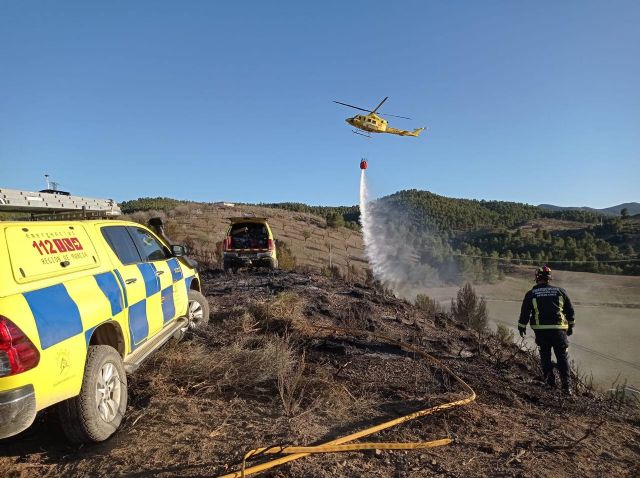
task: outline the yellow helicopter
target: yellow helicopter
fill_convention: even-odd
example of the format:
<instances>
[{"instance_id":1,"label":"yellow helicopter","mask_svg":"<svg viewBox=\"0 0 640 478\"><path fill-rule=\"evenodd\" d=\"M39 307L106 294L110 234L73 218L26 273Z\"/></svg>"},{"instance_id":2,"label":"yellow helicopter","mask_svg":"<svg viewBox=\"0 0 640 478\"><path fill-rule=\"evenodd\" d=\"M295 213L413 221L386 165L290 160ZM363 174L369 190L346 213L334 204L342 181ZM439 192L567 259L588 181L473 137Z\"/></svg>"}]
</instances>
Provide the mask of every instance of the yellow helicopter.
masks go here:
<instances>
[{"instance_id":1,"label":"yellow helicopter","mask_svg":"<svg viewBox=\"0 0 640 478\"><path fill-rule=\"evenodd\" d=\"M418 137L425 128L418 128L411 131L399 129L388 126L388 121L382 118L376 113L389 97L385 97L373 111L337 101L333 102L342 105L362 111L370 113L366 115L356 115L345 120L349 124L367 133L366 135L354 130L353 133L371 138L370 133L385 133L406 136ZM383 115L400 118L411 119L406 117L387 114Z\"/></svg>"}]
</instances>

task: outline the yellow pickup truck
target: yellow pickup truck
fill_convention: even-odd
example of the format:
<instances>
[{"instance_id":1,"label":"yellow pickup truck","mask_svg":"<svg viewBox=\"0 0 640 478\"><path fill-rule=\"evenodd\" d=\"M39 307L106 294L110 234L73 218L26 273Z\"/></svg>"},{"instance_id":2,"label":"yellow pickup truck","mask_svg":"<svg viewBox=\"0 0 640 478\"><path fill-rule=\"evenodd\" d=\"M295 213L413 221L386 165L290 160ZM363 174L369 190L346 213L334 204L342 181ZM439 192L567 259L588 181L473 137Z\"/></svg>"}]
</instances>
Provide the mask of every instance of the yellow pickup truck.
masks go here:
<instances>
[{"instance_id":1,"label":"yellow pickup truck","mask_svg":"<svg viewBox=\"0 0 640 478\"><path fill-rule=\"evenodd\" d=\"M112 435L119 427L127 406L127 373L133 371L156 349L173 337L181 336L187 328L208 321L209 306L201 291L200 280L194 265L185 255L184 247L170 244L144 226L131 222L107 220L45 222L0 222L0 439L12 436L29 427L40 410L55 405L66 435L72 442L100 442Z\"/></svg>"},{"instance_id":2,"label":"yellow pickup truck","mask_svg":"<svg viewBox=\"0 0 640 478\"><path fill-rule=\"evenodd\" d=\"M273 234L266 218L250 217L235 217L229 218L230 222L222 246L223 269L235 271L242 267L266 267L270 269L278 269L278 263L276 245Z\"/></svg>"}]
</instances>

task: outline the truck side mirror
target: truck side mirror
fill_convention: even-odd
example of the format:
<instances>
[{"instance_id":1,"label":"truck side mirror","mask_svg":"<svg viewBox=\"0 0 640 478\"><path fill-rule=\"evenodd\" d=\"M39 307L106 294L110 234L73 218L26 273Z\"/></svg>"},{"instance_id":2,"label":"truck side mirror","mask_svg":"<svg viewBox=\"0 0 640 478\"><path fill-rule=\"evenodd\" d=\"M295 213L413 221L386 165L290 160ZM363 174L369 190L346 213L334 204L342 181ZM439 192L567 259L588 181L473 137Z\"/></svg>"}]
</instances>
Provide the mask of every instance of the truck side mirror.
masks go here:
<instances>
[{"instance_id":1,"label":"truck side mirror","mask_svg":"<svg viewBox=\"0 0 640 478\"><path fill-rule=\"evenodd\" d=\"M171 247L173 256L175 257L179 257L186 256L187 254L187 250L186 246L182 245L172 245Z\"/></svg>"}]
</instances>

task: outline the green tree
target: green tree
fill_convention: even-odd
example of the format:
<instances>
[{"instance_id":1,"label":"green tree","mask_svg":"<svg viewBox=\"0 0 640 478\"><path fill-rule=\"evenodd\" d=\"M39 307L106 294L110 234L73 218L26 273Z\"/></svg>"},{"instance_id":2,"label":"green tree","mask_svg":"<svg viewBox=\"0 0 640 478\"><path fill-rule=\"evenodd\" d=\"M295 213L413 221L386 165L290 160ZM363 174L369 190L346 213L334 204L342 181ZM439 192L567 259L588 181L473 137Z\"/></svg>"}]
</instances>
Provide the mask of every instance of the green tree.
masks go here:
<instances>
[{"instance_id":1,"label":"green tree","mask_svg":"<svg viewBox=\"0 0 640 478\"><path fill-rule=\"evenodd\" d=\"M335 228L344 227L345 223L345 221L343 215L337 212L331 212L327 218L327 225L330 227Z\"/></svg>"},{"instance_id":2,"label":"green tree","mask_svg":"<svg viewBox=\"0 0 640 478\"><path fill-rule=\"evenodd\" d=\"M418 294L415 301L415 305L428 316L431 317L435 316L436 313L442 312L442 308L439 303L425 294Z\"/></svg>"},{"instance_id":3,"label":"green tree","mask_svg":"<svg viewBox=\"0 0 640 478\"><path fill-rule=\"evenodd\" d=\"M479 299L470 283L466 283L458 292L456 298L451 300L451 313L454 319L467 325L477 332L479 335L483 334L486 330L488 322L488 315L486 303L483 297Z\"/></svg>"}]
</instances>

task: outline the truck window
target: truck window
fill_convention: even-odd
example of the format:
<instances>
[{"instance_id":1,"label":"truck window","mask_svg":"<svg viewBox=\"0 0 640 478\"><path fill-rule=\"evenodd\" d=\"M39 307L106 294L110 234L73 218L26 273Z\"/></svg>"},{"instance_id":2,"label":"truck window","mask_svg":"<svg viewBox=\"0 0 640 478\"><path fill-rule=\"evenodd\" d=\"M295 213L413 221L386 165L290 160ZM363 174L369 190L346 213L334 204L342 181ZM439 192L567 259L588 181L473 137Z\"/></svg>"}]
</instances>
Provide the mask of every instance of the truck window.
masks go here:
<instances>
[{"instance_id":1,"label":"truck window","mask_svg":"<svg viewBox=\"0 0 640 478\"><path fill-rule=\"evenodd\" d=\"M124 265L135 263L142 262L142 259L129 232L125 226L109 226L101 228L102 233L107 242L118 258Z\"/></svg>"},{"instance_id":2,"label":"truck window","mask_svg":"<svg viewBox=\"0 0 640 478\"><path fill-rule=\"evenodd\" d=\"M148 231L144 229L135 227L128 227L130 233L134 239L144 261L154 261L169 259L171 256L163 245Z\"/></svg>"}]
</instances>

